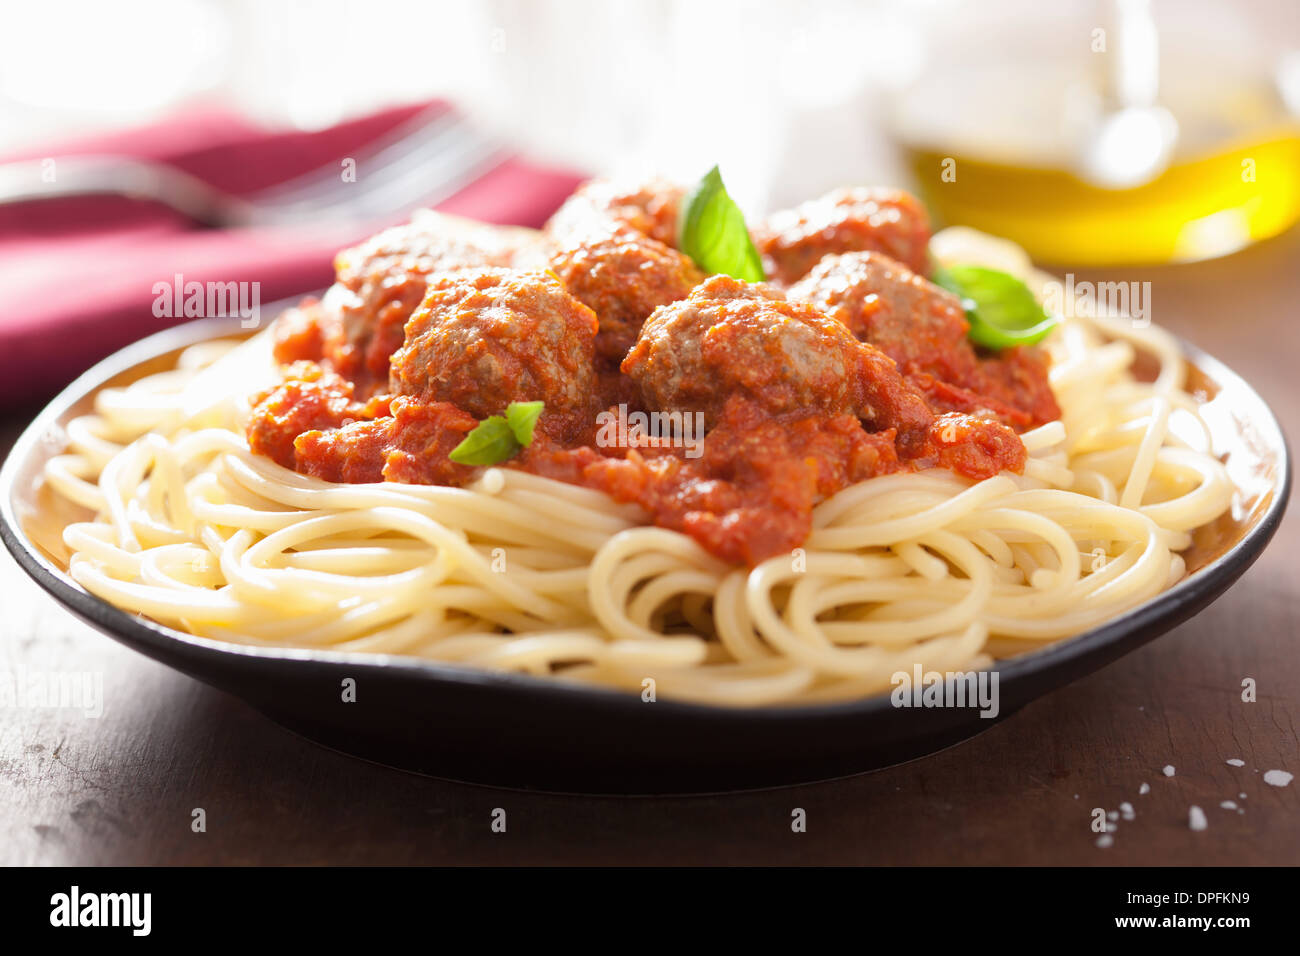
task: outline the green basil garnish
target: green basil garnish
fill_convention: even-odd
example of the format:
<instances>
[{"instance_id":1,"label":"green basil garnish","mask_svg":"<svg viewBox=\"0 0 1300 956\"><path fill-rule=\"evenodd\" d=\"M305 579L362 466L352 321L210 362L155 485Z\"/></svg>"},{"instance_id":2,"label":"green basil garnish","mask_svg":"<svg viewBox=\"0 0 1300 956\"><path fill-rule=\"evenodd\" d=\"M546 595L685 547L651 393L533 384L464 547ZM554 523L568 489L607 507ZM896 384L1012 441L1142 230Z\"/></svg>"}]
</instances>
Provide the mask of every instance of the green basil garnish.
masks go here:
<instances>
[{"instance_id":1,"label":"green basil garnish","mask_svg":"<svg viewBox=\"0 0 1300 956\"><path fill-rule=\"evenodd\" d=\"M683 202L679 231L679 248L705 272L711 274L725 274L746 282L760 282L766 279L761 259L745 224L742 212L727 193L717 165L705 176Z\"/></svg>"},{"instance_id":2,"label":"green basil garnish","mask_svg":"<svg viewBox=\"0 0 1300 956\"><path fill-rule=\"evenodd\" d=\"M489 466L508 460L533 442L535 425L544 407L543 401L513 402L508 406L505 416L494 415L480 422L449 454L450 460L458 464L473 466Z\"/></svg>"},{"instance_id":3,"label":"green basil garnish","mask_svg":"<svg viewBox=\"0 0 1300 956\"><path fill-rule=\"evenodd\" d=\"M508 406L505 417L508 427L519 444L524 447L531 445L535 426L544 408L544 402L540 401L529 402L514 402Z\"/></svg>"},{"instance_id":4,"label":"green basil garnish","mask_svg":"<svg viewBox=\"0 0 1300 956\"><path fill-rule=\"evenodd\" d=\"M492 465L513 457L521 447L503 416L492 416L478 424L449 455L450 460L459 464L477 466Z\"/></svg>"},{"instance_id":5,"label":"green basil garnish","mask_svg":"<svg viewBox=\"0 0 1300 956\"><path fill-rule=\"evenodd\" d=\"M961 298L969 323L968 338L979 345L997 350L1040 342L1056 324L1056 319L1041 306L1025 283L1008 273L977 265L952 265L933 269L931 281Z\"/></svg>"}]
</instances>

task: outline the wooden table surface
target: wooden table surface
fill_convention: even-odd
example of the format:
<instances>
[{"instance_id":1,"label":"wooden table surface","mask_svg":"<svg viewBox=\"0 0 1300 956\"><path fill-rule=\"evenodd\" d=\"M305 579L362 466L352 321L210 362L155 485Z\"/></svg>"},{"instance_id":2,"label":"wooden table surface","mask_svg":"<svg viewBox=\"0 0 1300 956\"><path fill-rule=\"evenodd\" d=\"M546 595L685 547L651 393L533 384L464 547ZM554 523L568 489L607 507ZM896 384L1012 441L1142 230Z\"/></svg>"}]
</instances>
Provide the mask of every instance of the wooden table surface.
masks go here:
<instances>
[{"instance_id":1,"label":"wooden table surface","mask_svg":"<svg viewBox=\"0 0 1300 956\"><path fill-rule=\"evenodd\" d=\"M119 646L65 614L5 556L0 561L0 673L87 671L103 675L104 712L97 720L58 709L0 708L0 864L821 863L894 864L1300 864L1300 783L1270 787L1262 777L1271 768L1300 774L1300 542L1292 513L1263 557L1232 590L1196 619L1103 670L1034 703L974 740L926 759L858 777L782 790L690 798L590 798L495 790L409 775L333 753L285 731L238 701ZM1293 439L1300 431L1300 231L1222 260L1196 265L1077 275L1152 281L1153 320L1187 337L1241 372L1276 410ZM1119 819L1112 847L1098 848L1090 826L1092 808L1116 809L1130 802L1135 819ZM31 414L0 420L0 441L6 449ZM1190 805L1204 807L1209 827L1197 833L1187 826ZM191 832L191 813L200 806L207 813L206 833ZM1239 699L1244 677L1257 680L1257 702ZM791 832L791 811L806 810L807 832ZM492 832L492 811L507 810L507 832ZM1220 807L1234 800L1245 812Z\"/></svg>"}]
</instances>

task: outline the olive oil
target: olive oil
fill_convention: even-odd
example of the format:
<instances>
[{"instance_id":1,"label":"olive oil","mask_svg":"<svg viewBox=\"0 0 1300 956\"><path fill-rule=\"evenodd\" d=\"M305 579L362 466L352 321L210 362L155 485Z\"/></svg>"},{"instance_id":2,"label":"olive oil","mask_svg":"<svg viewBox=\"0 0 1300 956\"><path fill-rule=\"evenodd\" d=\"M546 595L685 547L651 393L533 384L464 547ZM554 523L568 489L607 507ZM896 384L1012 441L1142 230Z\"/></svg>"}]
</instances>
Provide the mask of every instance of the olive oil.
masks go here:
<instances>
[{"instance_id":1,"label":"olive oil","mask_svg":"<svg viewBox=\"0 0 1300 956\"><path fill-rule=\"evenodd\" d=\"M1300 126L1283 124L1195 153L1178 156L1160 176L1134 189L1110 190L1090 185L1070 169L982 157L978 154L904 144L908 163L938 225L964 224L1015 241L1039 261L1083 265L1102 265L1190 261L1223 255L1282 232L1300 220Z\"/></svg>"}]
</instances>

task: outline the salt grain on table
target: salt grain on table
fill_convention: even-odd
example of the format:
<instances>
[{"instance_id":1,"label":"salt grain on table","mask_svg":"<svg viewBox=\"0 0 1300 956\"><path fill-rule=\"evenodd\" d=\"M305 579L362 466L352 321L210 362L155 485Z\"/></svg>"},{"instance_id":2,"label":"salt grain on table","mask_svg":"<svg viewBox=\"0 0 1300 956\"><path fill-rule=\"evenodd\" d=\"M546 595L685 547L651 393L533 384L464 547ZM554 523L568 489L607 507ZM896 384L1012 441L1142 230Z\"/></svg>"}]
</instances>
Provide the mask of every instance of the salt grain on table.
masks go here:
<instances>
[{"instance_id":1,"label":"salt grain on table","mask_svg":"<svg viewBox=\"0 0 1300 956\"><path fill-rule=\"evenodd\" d=\"M1175 769L1173 765L1166 765L1163 769L1163 774L1167 777L1173 777L1175 774Z\"/></svg>"},{"instance_id":2,"label":"salt grain on table","mask_svg":"<svg viewBox=\"0 0 1300 956\"><path fill-rule=\"evenodd\" d=\"M1100 848L1108 848L1112 846L1114 841L1114 838L1108 834L1103 834L1096 839L1096 846Z\"/></svg>"},{"instance_id":3,"label":"salt grain on table","mask_svg":"<svg viewBox=\"0 0 1300 956\"><path fill-rule=\"evenodd\" d=\"M1122 802L1120 805L1120 809L1122 816L1125 821L1130 821L1136 818L1133 806L1127 802Z\"/></svg>"},{"instance_id":4,"label":"salt grain on table","mask_svg":"<svg viewBox=\"0 0 1300 956\"><path fill-rule=\"evenodd\" d=\"M1221 808L1230 810L1237 809L1237 805L1235 801L1229 800L1225 800L1220 803Z\"/></svg>"},{"instance_id":5,"label":"salt grain on table","mask_svg":"<svg viewBox=\"0 0 1300 956\"><path fill-rule=\"evenodd\" d=\"M1150 791L1150 784L1143 782L1139 789L1139 794L1142 795L1148 794Z\"/></svg>"},{"instance_id":6,"label":"salt grain on table","mask_svg":"<svg viewBox=\"0 0 1300 956\"><path fill-rule=\"evenodd\" d=\"M1239 767L1244 766L1244 761L1237 758L1227 759L1226 763L1232 766Z\"/></svg>"},{"instance_id":7,"label":"salt grain on table","mask_svg":"<svg viewBox=\"0 0 1300 956\"><path fill-rule=\"evenodd\" d=\"M1285 787L1294 779L1294 775L1288 771L1274 769L1266 772L1263 779L1267 784L1278 787Z\"/></svg>"},{"instance_id":8,"label":"salt grain on table","mask_svg":"<svg viewBox=\"0 0 1300 956\"><path fill-rule=\"evenodd\" d=\"M1189 815L1188 826L1194 831L1204 831L1207 827L1207 821L1203 811L1199 806L1193 805L1189 809Z\"/></svg>"}]
</instances>

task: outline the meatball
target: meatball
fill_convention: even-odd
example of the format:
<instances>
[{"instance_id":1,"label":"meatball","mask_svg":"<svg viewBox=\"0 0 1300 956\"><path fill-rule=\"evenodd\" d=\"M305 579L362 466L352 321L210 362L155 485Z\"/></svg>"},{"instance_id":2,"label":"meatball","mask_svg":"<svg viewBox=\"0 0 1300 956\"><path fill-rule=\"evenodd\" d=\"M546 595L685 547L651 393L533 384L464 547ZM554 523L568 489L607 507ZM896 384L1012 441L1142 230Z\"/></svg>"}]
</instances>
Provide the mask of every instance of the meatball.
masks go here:
<instances>
[{"instance_id":1,"label":"meatball","mask_svg":"<svg viewBox=\"0 0 1300 956\"><path fill-rule=\"evenodd\" d=\"M430 275L459 269L484 267L543 268L546 263L546 246L542 236L532 230L491 226L426 211L417 214L410 223L386 230L357 246L340 252L335 261L337 280L322 303L331 320L326 322L324 354L341 373L356 378L367 376L381 381L387 377L389 358L403 342L403 326L423 298Z\"/></svg>"},{"instance_id":2,"label":"meatball","mask_svg":"<svg viewBox=\"0 0 1300 956\"><path fill-rule=\"evenodd\" d=\"M545 233L563 242L570 233L579 232L594 224L623 224L668 246L676 246L678 212L685 191L680 186L661 179L652 179L643 183L635 184L595 180L585 183L562 205L545 226Z\"/></svg>"},{"instance_id":3,"label":"meatball","mask_svg":"<svg viewBox=\"0 0 1300 956\"><path fill-rule=\"evenodd\" d=\"M646 318L658 307L685 298L693 287L703 281L704 275L689 258L660 242L622 224L592 228L575 233L558 248L551 261L553 270L574 296L595 311L600 325L595 344L597 360L602 367L617 367L634 343Z\"/></svg>"},{"instance_id":4,"label":"meatball","mask_svg":"<svg viewBox=\"0 0 1300 956\"><path fill-rule=\"evenodd\" d=\"M794 209L775 213L753 231L756 244L764 259L766 272L770 279L782 284L791 284L804 277L825 255L859 251L881 251L917 272L927 272L927 252L930 235L928 216L920 202L908 193L898 190L857 187L836 190L823 197L802 204Z\"/></svg>"},{"instance_id":5,"label":"meatball","mask_svg":"<svg viewBox=\"0 0 1300 956\"><path fill-rule=\"evenodd\" d=\"M858 252L825 257L807 276L788 290L790 298L810 303L847 326L856 337L877 346L894 360L904 372L923 370L951 382L967 380L977 361L967 335L968 325L961 299L879 252Z\"/></svg>"},{"instance_id":6,"label":"meatball","mask_svg":"<svg viewBox=\"0 0 1300 956\"><path fill-rule=\"evenodd\" d=\"M809 303L847 326L856 337L877 347L890 356L936 408L989 415L1018 426L1043 423L1059 417L1060 412L1049 386L1046 359L1039 349L1021 347L984 358L967 338L968 325L961 299L877 251L828 256L788 291L791 298Z\"/></svg>"},{"instance_id":7,"label":"meatball","mask_svg":"<svg viewBox=\"0 0 1300 956\"><path fill-rule=\"evenodd\" d=\"M653 409L704 413L708 428L718 421L722 408L733 395L745 396L773 414L818 412L829 415L851 413L868 422L873 430L897 428L905 454L919 453L932 417L922 397L902 379L893 361L874 347L857 341L845 326L806 304L789 301L781 291L764 284L748 284L720 274L697 286L687 299L659 308L648 319L621 369L637 382L648 405Z\"/></svg>"},{"instance_id":8,"label":"meatball","mask_svg":"<svg viewBox=\"0 0 1300 956\"><path fill-rule=\"evenodd\" d=\"M596 314L568 293L556 277L548 272L518 272L501 269L486 269L433 276L423 301L407 323L404 345L392 356L389 384L393 394L414 396L424 403L449 402L481 419L500 412L512 401L544 400L551 411L576 411L588 408L594 391L594 340L597 327Z\"/></svg>"}]
</instances>

